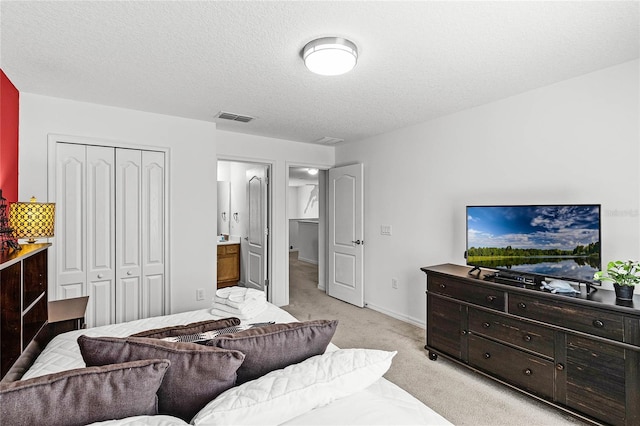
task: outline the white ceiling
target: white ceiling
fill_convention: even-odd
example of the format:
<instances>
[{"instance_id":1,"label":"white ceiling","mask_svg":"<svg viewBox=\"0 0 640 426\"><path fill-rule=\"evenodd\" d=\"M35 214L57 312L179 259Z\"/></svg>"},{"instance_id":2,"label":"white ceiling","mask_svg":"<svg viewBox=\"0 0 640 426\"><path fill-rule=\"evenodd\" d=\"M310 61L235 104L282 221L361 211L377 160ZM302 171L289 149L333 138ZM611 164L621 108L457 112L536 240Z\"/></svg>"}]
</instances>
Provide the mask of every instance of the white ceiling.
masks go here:
<instances>
[{"instance_id":1,"label":"white ceiling","mask_svg":"<svg viewBox=\"0 0 640 426\"><path fill-rule=\"evenodd\" d=\"M294 186L313 185L319 183L319 179L318 174L312 175L308 173L309 167L289 167L289 186Z\"/></svg>"},{"instance_id":2,"label":"white ceiling","mask_svg":"<svg viewBox=\"0 0 640 426\"><path fill-rule=\"evenodd\" d=\"M216 122L220 129L312 143L325 136L352 141L398 129L640 57L639 1L499 1L495 2L319 1L205 1L195 2L136 1L0 1L1 35L0 66L20 91ZM360 50L359 63L351 73L335 77L316 76L305 69L299 54L306 42L321 36L340 36L353 40ZM258 117L249 124L217 120L213 118L220 110Z\"/></svg>"}]
</instances>

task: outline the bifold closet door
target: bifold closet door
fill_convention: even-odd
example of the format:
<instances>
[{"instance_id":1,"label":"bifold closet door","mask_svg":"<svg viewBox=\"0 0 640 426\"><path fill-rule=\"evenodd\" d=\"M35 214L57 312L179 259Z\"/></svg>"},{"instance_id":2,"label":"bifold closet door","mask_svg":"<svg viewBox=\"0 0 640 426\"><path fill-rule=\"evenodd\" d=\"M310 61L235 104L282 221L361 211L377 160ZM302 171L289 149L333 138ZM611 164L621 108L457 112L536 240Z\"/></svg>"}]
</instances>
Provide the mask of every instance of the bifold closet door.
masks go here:
<instances>
[{"instance_id":1,"label":"bifold closet door","mask_svg":"<svg viewBox=\"0 0 640 426\"><path fill-rule=\"evenodd\" d=\"M164 314L164 191L165 181L164 153L157 152L123 149L116 149L116 156L116 287L116 322L122 322Z\"/></svg>"},{"instance_id":2,"label":"bifold closet door","mask_svg":"<svg viewBox=\"0 0 640 426\"><path fill-rule=\"evenodd\" d=\"M55 291L51 292L53 300L89 295L86 317L87 326L91 327L155 316L164 315L165 300L166 230L165 213L166 168L164 152L64 143L56 143L56 239L54 244L56 269Z\"/></svg>"},{"instance_id":3,"label":"bifold closet door","mask_svg":"<svg viewBox=\"0 0 640 426\"><path fill-rule=\"evenodd\" d=\"M62 299L89 295L86 317L88 327L114 323L115 288L114 283L114 257L115 253L114 240L114 204L115 148L59 143L56 150L56 240L53 247L56 251L56 288L54 299Z\"/></svg>"}]
</instances>

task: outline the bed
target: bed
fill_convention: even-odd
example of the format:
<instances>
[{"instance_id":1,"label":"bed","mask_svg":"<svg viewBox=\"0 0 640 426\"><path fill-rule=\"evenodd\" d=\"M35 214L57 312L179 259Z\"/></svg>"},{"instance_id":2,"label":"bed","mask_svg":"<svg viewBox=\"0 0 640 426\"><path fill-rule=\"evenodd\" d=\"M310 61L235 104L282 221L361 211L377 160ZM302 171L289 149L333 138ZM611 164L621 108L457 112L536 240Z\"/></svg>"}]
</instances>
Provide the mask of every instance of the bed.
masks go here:
<instances>
[{"instance_id":1,"label":"bed","mask_svg":"<svg viewBox=\"0 0 640 426\"><path fill-rule=\"evenodd\" d=\"M176 366L165 360L152 360L143 365L127 366L127 372L140 370L145 374L124 386L117 382L121 370L97 371L111 366L87 367L83 358L89 350L83 341L110 341L150 330L223 319L212 314L210 308L188 312L69 332L58 335L47 345L21 379L22 384L41 381L49 377L55 378L73 371L106 374L93 389L94 384L84 385L85 376L72 378L82 384L83 389L75 393L69 390L70 383L64 382L62 388L50 390L46 399L36 393L22 395L23 402L37 400L34 410L46 419L65 419L72 413L99 411L99 407L107 406L116 411L115 417L127 417L90 423L98 425L200 425L214 424L357 425L449 425L448 421L402 389L382 377L389 367L395 353L365 349L339 349L330 342L323 353L264 374L260 372L258 377L247 376L245 381L222 392L193 415L176 416L165 414L135 413L143 403L135 402L130 392L142 398L156 382L167 381L160 376ZM250 324L303 325L287 312L267 302L267 309L252 318L242 320L240 327L248 328ZM91 392L106 392L99 389L107 383L125 393L123 401L111 396L105 400L92 398ZM6 391L19 386L14 383L2 384L0 395L3 413L10 409ZM204 381L191 378L193 389L199 389ZM106 352L99 347L95 351L99 357ZM113 356L120 356L124 350L116 349ZM110 419L108 409L103 418Z\"/></svg>"}]
</instances>

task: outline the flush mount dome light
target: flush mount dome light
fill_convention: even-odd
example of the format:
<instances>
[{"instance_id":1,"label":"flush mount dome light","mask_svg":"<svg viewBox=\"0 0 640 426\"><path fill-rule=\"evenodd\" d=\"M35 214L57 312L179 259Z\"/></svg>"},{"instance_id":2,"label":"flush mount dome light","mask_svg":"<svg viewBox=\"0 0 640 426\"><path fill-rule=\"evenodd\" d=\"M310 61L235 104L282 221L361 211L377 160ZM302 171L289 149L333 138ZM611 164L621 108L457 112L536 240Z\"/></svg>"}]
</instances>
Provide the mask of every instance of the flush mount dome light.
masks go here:
<instances>
[{"instance_id":1,"label":"flush mount dome light","mask_svg":"<svg viewBox=\"0 0 640 426\"><path fill-rule=\"evenodd\" d=\"M303 52L303 59L306 66L309 70L317 74L331 76L343 74L354 68L357 62L358 53L356 45L352 42L343 38L335 37L327 37L314 40L305 45Z\"/></svg>"}]
</instances>

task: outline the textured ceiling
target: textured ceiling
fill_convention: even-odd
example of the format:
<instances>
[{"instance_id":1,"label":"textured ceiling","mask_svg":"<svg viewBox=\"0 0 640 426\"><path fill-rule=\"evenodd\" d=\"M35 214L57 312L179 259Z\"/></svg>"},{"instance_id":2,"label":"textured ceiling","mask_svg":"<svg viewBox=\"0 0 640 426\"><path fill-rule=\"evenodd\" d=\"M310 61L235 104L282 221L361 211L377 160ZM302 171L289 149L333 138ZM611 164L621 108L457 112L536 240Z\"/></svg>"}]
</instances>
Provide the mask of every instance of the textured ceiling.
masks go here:
<instances>
[{"instance_id":1,"label":"textured ceiling","mask_svg":"<svg viewBox=\"0 0 640 426\"><path fill-rule=\"evenodd\" d=\"M1 32L0 65L20 91L216 122L219 129L307 142L312 142L327 136L352 141L400 128L638 58L640 47L640 17L638 1L422 2L346 2L220 1L216 2L112 1L0 1ZM358 65L350 74L323 78L306 71L299 54L306 42L321 36L342 36L355 42L360 52ZM213 118L220 110L258 117L250 123L227 122Z\"/></svg>"}]
</instances>

